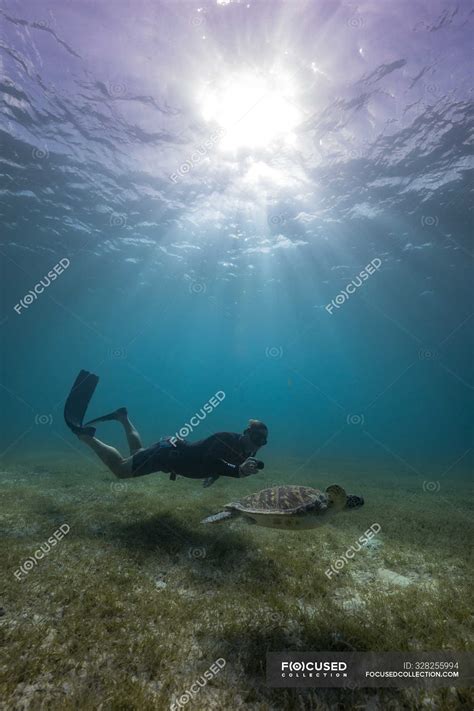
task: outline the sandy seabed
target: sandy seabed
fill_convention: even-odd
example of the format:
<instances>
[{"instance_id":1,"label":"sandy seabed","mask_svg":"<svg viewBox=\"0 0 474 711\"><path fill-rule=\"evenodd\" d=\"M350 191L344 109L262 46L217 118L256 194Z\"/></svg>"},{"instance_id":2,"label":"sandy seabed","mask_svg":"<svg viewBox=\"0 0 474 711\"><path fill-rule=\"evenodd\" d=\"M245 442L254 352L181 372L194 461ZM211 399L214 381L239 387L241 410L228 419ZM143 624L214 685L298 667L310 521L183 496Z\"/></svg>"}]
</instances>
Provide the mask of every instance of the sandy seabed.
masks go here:
<instances>
[{"instance_id":1,"label":"sandy seabed","mask_svg":"<svg viewBox=\"0 0 474 711\"><path fill-rule=\"evenodd\" d=\"M269 689L265 683L266 651L427 650L472 650L472 560L470 556L473 523L467 475L438 488L390 470L351 471L347 464L327 463L319 472L306 469L294 479L295 462L278 460L262 474L243 480L221 480L206 490L197 482L180 478L172 483L164 474L119 481L93 460L40 455L3 463L0 471L2 588L0 631L5 652L1 666L0 709L62 709L136 710L183 708L194 711L247 709L251 711L361 709L473 709L474 696L468 688L416 689ZM291 483L324 487L334 482L365 498L365 507L337 515L328 524L309 531L277 531L249 525L240 520L207 527L199 520L221 509L223 504L266 486ZM359 536L376 523L381 529L367 545L358 546ZM350 545L361 549L341 564ZM203 675L219 660L217 672Z\"/></svg>"}]
</instances>

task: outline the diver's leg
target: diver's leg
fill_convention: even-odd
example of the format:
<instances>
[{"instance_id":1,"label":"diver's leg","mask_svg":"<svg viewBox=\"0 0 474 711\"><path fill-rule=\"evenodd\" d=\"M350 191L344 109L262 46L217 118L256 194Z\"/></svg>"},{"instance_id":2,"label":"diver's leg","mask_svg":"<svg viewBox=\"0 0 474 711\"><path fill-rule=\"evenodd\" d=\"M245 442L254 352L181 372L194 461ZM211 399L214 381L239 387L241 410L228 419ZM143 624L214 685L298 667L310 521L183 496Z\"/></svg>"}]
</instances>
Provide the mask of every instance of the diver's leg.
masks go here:
<instances>
[{"instance_id":1,"label":"diver's leg","mask_svg":"<svg viewBox=\"0 0 474 711\"><path fill-rule=\"evenodd\" d=\"M127 439L128 444L130 452L130 455L132 455L139 450L143 448L140 436L138 432L133 425L129 418L126 409L125 412L120 414L117 418L119 422L123 425Z\"/></svg>"},{"instance_id":2,"label":"diver's leg","mask_svg":"<svg viewBox=\"0 0 474 711\"><path fill-rule=\"evenodd\" d=\"M130 452L130 455L132 455L139 450L143 448L142 442L139 433L131 422L126 412L125 415L120 417L119 421L120 421L124 428Z\"/></svg>"},{"instance_id":3,"label":"diver's leg","mask_svg":"<svg viewBox=\"0 0 474 711\"><path fill-rule=\"evenodd\" d=\"M114 411L89 421L85 426L91 425L98 422L113 421L119 422L123 425L127 439L128 444L131 456L132 455L143 447L139 434L129 419L127 410L124 406Z\"/></svg>"},{"instance_id":4,"label":"diver's leg","mask_svg":"<svg viewBox=\"0 0 474 711\"><path fill-rule=\"evenodd\" d=\"M132 464L131 457L127 458L123 458L119 452L114 448L102 442L96 438L84 434L79 436L79 439L93 450L114 475L119 478L127 478L132 476Z\"/></svg>"}]
</instances>

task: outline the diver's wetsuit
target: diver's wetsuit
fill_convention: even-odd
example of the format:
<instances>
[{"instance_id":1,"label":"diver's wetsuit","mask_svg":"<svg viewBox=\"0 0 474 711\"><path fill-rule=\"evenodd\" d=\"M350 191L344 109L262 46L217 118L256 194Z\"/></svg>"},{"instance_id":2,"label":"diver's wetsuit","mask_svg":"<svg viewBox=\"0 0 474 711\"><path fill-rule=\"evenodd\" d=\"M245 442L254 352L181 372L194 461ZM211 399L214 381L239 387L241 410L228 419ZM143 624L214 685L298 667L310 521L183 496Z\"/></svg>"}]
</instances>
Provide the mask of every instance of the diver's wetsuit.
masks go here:
<instances>
[{"instance_id":1,"label":"diver's wetsuit","mask_svg":"<svg viewBox=\"0 0 474 711\"><path fill-rule=\"evenodd\" d=\"M175 446L166 441L161 441L145 449L140 450L133 455L132 464L132 476L136 477L159 471L196 479L212 476L228 476L236 478L240 476L239 467L250 455L244 451L242 435L228 432L215 433L207 438L191 444L180 442Z\"/></svg>"}]
</instances>

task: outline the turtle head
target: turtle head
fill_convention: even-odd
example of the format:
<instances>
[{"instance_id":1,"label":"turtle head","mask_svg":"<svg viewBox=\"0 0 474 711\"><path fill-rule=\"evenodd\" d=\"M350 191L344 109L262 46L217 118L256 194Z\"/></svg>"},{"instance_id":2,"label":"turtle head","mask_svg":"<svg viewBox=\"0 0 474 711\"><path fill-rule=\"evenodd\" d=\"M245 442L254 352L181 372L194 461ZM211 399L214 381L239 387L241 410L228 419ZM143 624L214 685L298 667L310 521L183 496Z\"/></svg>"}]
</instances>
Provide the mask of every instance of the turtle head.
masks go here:
<instances>
[{"instance_id":1,"label":"turtle head","mask_svg":"<svg viewBox=\"0 0 474 711\"><path fill-rule=\"evenodd\" d=\"M356 495L349 495L348 494L346 503L345 508L349 509L358 508L364 505L364 498Z\"/></svg>"}]
</instances>

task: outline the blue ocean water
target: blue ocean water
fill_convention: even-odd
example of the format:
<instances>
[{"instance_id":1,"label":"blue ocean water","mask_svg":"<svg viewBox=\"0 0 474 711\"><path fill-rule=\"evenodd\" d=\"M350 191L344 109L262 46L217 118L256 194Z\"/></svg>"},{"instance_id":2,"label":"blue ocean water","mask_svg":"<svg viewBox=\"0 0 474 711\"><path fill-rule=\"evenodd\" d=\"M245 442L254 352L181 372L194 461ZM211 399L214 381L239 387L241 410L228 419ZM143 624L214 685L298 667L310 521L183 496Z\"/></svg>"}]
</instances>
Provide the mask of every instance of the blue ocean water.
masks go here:
<instances>
[{"instance_id":1,"label":"blue ocean water","mask_svg":"<svg viewBox=\"0 0 474 711\"><path fill-rule=\"evenodd\" d=\"M357 8L348 5L207 3L200 9L182 4L74 3L39 9L37 3L5 2L2 11L2 296L1 451L11 459L26 453L78 449L61 417L65 397L79 369L86 368L102 378L90 409L91 416L125 404L147 443L179 430L219 390L226 394L222 402L189 436L190 442L220 430L242 431L250 417L266 421L270 434L264 456L293 458L300 463L334 458L363 465L386 463L431 480L469 464L472 441L472 214L470 206L472 105L469 72L469 3L445 9L442 3L399 4L395 18L388 6ZM265 110L246 105L248 73L269 81L271 98L295 109L297 121L277 103ZM218 96L210 114L202 110L202 84ZM106 437L123 449L120 433L107 424ZM45 276L59 263L59 275L45 287ZM230 148L214 137L217 130L234 140ZM229 93L243 100L241 115L229 101Z\"/></svg>"},{"instance_id":2,"label":"blue ocean water","mask_svg":"<svg viewBox=\"0 0 474 711\"><path fill-rule=\"evenodd\" d=\"M407 680L404 688L367 688L350 680L341 688L272 688L265 676L266 652L450 652L452 657L472 648L471 524L473 355L472 184L472 2L443 0L199 0L1 0L0 5L0 483L1 633L9 648L0 681L1 709L174 709L274 711L353 709L473 709L465 665L458 679ZM86 419L126 406L145 446L172 435L194 442L217 432L243 432L250 418L264 421L269 429L268 442L256 455L266 466L248 477L219 477L210 488L198 480L163 473L119 478L66 425L62 408L81 368L100 376ZM129 451L119 422L98 423L96 436L128 457ZM257 513L251 517L221 515L227 504L257 493ZM332 484L340 485L358 506L330 506L344 500L339 489L320 492ZM311 499L321 507L284 509L285 503ZM259 493L262 489L289 484L296 488Z\"/></svg>"}]
</instances>

